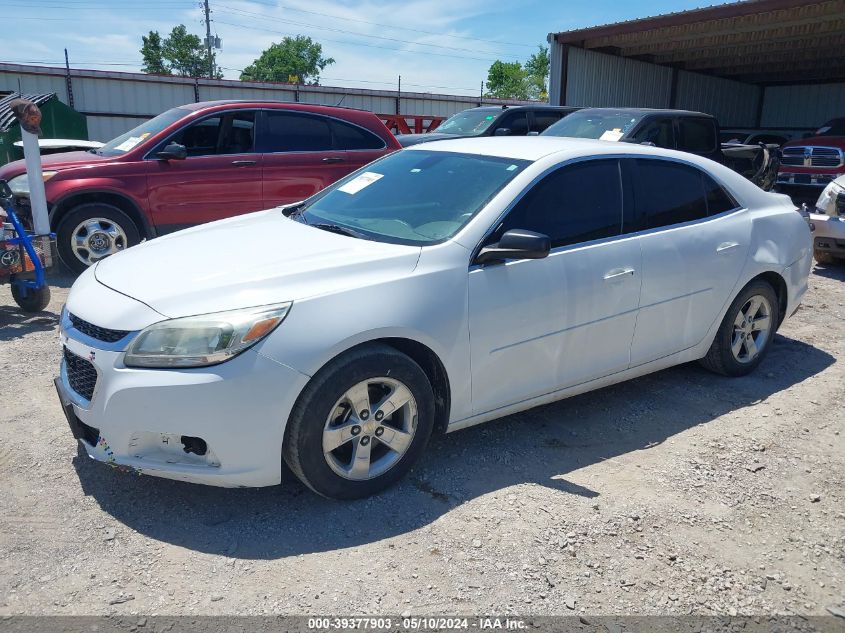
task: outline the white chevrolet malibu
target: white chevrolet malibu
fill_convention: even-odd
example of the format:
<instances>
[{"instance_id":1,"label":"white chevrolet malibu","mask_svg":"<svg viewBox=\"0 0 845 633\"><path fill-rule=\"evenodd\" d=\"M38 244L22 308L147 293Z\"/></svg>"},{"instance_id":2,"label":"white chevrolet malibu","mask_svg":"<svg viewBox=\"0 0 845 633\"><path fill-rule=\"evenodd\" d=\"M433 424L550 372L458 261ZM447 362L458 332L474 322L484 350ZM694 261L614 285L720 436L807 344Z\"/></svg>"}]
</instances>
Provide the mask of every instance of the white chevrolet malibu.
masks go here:
<instances>
[{"instance_id":1,"label":"white chevrolet malibu","mask_svg":"<svg viewBox=\"0 0 845 633\"><path fill-rule=\"evenodd\" d=\"M453 431L692 360L731 377L749 373L765 358L779 324L796 310L807 287L812 251L808 226L786 196L764 192L724 166L690 154L628 144L558 138L474 138L421 144L383 158L302 203L217 222L156 239L104 260L76 280L62 315L63 360L56 387L73 431L92 458L146 474L220 486L263 486L279 483L284 461L307 486L326 497L353 498L372 494L400 478L421 456L432 433Z\"/></svg>"}]
</instances>

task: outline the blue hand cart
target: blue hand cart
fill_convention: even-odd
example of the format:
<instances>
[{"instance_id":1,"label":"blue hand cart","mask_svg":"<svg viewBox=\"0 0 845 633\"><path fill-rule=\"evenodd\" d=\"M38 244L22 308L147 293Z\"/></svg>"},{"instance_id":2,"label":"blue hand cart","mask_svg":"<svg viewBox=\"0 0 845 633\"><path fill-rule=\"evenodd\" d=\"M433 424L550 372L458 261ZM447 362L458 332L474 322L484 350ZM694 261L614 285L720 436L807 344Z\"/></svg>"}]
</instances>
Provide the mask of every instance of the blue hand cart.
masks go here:
<instances>
[{"instance_id":1,"label":"blue hand cart","mask_svg":"<svg viewBox=\"0 0 845 633\"><path fill-rule=\"evenodd\" d=\"M46 270L53 266L55 234L36 236L27 230L12 204L12 194L5 182L0 181L0 202L9 221L3 223L0 235L0 284L7 282L11 284L11 293L16 303L24 312L38 312L46 308L50 300L50 288L46 282Z\"/></svg>"}]
</instances>

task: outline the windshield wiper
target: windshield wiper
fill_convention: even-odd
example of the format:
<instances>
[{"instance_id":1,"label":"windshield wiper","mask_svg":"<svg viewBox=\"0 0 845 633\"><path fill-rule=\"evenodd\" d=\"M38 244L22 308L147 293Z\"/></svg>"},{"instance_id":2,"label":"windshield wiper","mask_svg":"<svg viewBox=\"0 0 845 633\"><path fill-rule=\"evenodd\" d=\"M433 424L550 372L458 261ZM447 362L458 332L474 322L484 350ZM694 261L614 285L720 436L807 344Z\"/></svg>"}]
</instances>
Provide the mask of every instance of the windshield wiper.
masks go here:
<instances>
[{"instance_id":1,"label":"windshield wiper","mask_svg":"<svg viewBox=\"0 0 845 633\"><path fill-rule=\"evenodd\" d=\"M350 228L334 224L324 223L310 225L316 228L338 234L354 237L360 239L370 239L367 235Z\"/></svg>"}]
</instances>

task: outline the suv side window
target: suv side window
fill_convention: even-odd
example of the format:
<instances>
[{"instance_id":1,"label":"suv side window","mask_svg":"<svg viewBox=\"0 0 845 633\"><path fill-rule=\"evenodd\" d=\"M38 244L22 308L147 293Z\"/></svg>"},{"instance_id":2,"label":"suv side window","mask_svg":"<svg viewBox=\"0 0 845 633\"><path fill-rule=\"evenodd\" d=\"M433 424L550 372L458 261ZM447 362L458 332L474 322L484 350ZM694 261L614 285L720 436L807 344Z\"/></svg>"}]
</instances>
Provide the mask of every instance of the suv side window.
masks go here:
<instances>
[{"instance_id":1,"label":"suv side window","mask_svg":"<svg viewBox=\"0 0 845 633\"><path fill-rule=\"evenodd\" d=\"M334 120L330 120L330 125L334 138L334 148L338 150L370 150L383 149L386 145L384 140L368 130L342 122Z\"/></svg>"},{"instance_id":2,"label":"suv side window","mask_svg":"<svg viewBox=\"0 0 845 633\"><path fill-rule=\"evenodd\" d=\"M497 241L504 232L511 229L522 229L535 231L550 236L552 248L620 235L622 222L622 190L619 164L616 159L600 159L586 161L563 167L545 177L528 191L506 217L495 232L492 241Z\"/></svg>"},{"instance_id":3,"label":"suv side window","mask_svg":"<svg viewBox=\"0 0 845 633\"><path fill-rule=\"evenodd\" d=\"M533 112L533 120L530 131L540 133L561 119L565 113L557 111L549 111L539 110Z\"/></svg>"},{"instance_id":4,"label":"suv side window","mask_svg":"<svg viewBox=\"0 0 845 633\"><path fill-rule=\"evenodd\" d=\"M185 146L188 156L192 157L249 153L253 152L255 133L255 111L238 111L205 118L190 125L176 133L168 142L174 142Z\"/></svg>"},{"instance_id":5,"label":"suv side window","mask_svg":"<svg viewBox=\"0 0 845 633\"><path fill-rule=\"evenodd\" d=\"M635 196L637 215L644 229L657 228L702 219L708 216L708 203L705 195L702 172L695 167L658 159L636 159Z\"/></svg>"},{"instance_id":6,"label":"suv side window","mask_svg":"<svg viewBox=\"0 0 845 633\"><path fill-rule=\"evenodd\" d=\"M707 199L708 215L712 216L736 209L740 206L728 192L711 178L708 174L703 174L705 193Z\"/></svg>"},{"instance_id":7,"label":"suv side window","mask_svg":"<svg viewBox=\"0 0 845 633\"><path fill-rule=\"evenodd\" d=\"M674 149L675 145L673 122L672 118L656 118L648 121L638 130L632 135L632 139L637 143L652 143L658 147Z\"/></svg>"},{"instance_id":8,"label":"suv side window","mask_svg":"<svg viewBox=\"0 0 845 633\"><path fill-rule=\"evenodd\" d=\"M331 132L327 118L321 116L295 112L264 110L265 123L263 131L259 138L259 152L268 153L319 151L329 151L333 148Z\"/></svg>"},{"instance_id":9,"label":"suv side window","mask_svg":"<svg viewBox=\"0 0 845 633\"><path fill-rule=\"evenodd\" d=\"M717 147L715 126L712 120L701 118L681 117L679 120L679 131L677 149L683 151L700 154L706 154L715 151Z\"/></svg>"},{"instance_id":10,"label":"suv side window","mask_svg":"<svg viewBox=\"0 0 845 633\"><path fill-rule=\"evenodd\" d=\"M528 120L526 111L518 111L503 116L500 122L496 127L497 129L508 128L511 136L526 136L529 130Z\"/></svg>"}]
</instances>

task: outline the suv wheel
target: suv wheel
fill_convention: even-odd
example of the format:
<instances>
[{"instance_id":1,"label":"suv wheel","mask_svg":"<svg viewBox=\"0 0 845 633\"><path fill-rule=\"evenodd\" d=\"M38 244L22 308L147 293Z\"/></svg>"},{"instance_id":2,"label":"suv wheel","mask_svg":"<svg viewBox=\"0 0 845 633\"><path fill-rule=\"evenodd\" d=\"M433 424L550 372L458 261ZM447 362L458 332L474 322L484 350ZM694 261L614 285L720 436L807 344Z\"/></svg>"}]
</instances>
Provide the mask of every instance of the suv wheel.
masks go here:
<instances>
[{"instance_id":1,"label":"suv wheel","mask_svg":"<svg viewBox=\"0 0 845 633\"><path fill-rule=\"evenodd\" d=\"M57 228L57 248L59 256L67 267L77 273L83 272L90 266L108 256L114 254L140 242L140 234L134 222L125 212L113 205L102 203L86 203L75 207L62 217Z\"/></svg>"},{"instance_id":2,"label":"suv wheel","mask_svg":"<svg viewBox=\"0 0 845 633\"><path fill-rule=\"evenodd\" d=\"M750 282L737 296L728 310L707 354L700 362L706 368L717 373L730 376L743 376L754 370L762 361L768 352L778 325L778 299L772 286L763 280Z\"/></svg>"},{"instance_id":3,"label":"suv wheel","mask_svg":"<svg viewBox=\"0 0 845 633\"><path fill-rule=\"evenodd\" d=\"M372 495L393 484L405 474L421 456L434 426L434 394L426 374L411 358L386 345L370 345L355 350L338 358L316 374L300 396L289 420L283 454L285 461L300 480L317 493L330 498L351 499Z\"/></svg>"}]
</instances>

